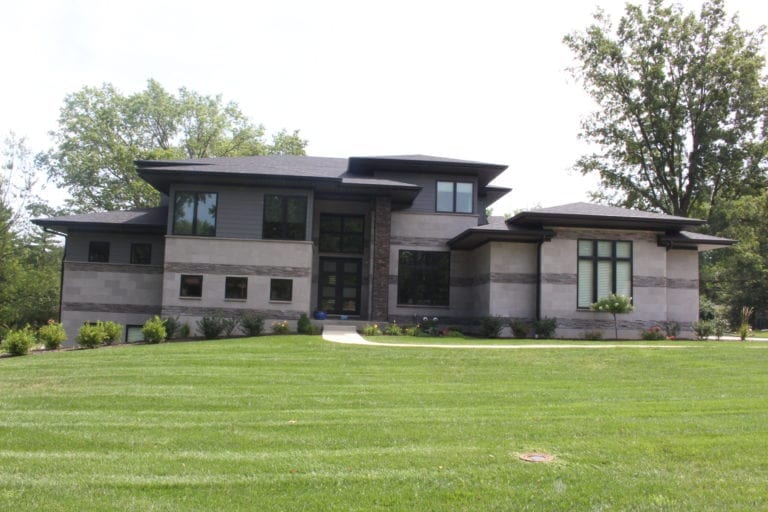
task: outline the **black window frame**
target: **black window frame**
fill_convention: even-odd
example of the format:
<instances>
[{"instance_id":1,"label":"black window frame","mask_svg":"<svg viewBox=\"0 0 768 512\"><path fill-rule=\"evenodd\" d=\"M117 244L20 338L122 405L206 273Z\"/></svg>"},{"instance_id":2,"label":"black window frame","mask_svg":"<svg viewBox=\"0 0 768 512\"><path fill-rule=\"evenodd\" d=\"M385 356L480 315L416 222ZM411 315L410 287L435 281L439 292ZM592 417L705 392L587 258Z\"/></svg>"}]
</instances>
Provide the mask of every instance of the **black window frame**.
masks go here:
<instances>
[{"instance_id":1,"label":"black window frame","mask_svg":"<svg viewBox=\"0 0 768 512\"><path fill-rule=\"evenodd\" d=\"M134 341L130 341L129 337L131 332L133 332L137 330L142 331L143 327L142 325L134 324L126 324L125 329L124 337L125 343L136 343L144 341L144 337L143 332L141 338Z\"/></svg>"},{"instance_id":2,"label":"black window frame","mask_svg":"<svg viewBox=\"0 0 768 512\"><path fill-rule=\"evenodd\" d=\"M88 251L88 262L104 263L108 263L110 259L110 242L106 241L90 241ZM101 250L98 250L97 247L101 247ZM103 256L98 256L100 254Z\"/></svg>"},{"instance_id":3,"label":"black window frame","mask_svg":"<svg viewBox=\"0 0 768 512\"><path fill-rule=\"evenodd\" d=\"M218 192L191 191L183 190L176 190L174 197L172 227L172 234L177 235L216 237L218 219ZM178 205L179 197L183 195L193 195L193 201L192 224L190 233L181 233L177 228L177 221L176 216L178 209ZM213 229L213 233L201 233L198 224L198 208L201 196L214 196Z\"/></svg>"},{"instance_id":4,"label":"black window frame","mask_svg":"<svg viewBox=\"0 0 768 512\"><path fill-rule=\"evenodd\" d=\"M320 252L329 253L356 254L363 254L365 246L365 215L323 213L320 215L319 236L319 241L318 246ZM324 220L332 219L339 219L340 230L337 231L324 229L325 224ZM357 232L347 230L348 221L359 221L362 227L361 231ZM338 237L338 246L333 248L335 250L328 250L327 244L328 242L328 237ZM355 242L354 250L348 250L350 240L352 240L359 236L359 248Z\"/></svg>"},{"instance_id":5,"label":"black window frame","mask_svg":"<svg viewBox=\"0 0 768 512\"><path fill-rule=\"evenodd\" d=\"M611 263L612 271L611 293L617 294L617 262L629 262L629 297L633 298L634 274L634 243L630 240L583 239L577 239L577 282L576 291L577 309L585 310L589 310L590 306L579 305L580 267L579 263L582 261L590 261L592 264L592 292L591 303L596 303L599 299L598 294L599 284L598 265L600 261L607 261ZM598 247L601 242L611 244L611 256L598 256ZM588 242L592 244L592 254L589 256L582 256L579 252L579 245L583 242ZM629 257L623 257L617 256L617 243L625 243L629 244Z\"/></svg>"},{"instance_id":6,"label":"black window frame","mask_svg":"<svg viewBox=\"0 0 768 512\"><path fill-rule=\"evenodd\" d=\"M270 296L269 300L272 302L292 302L293 283L293 279L273 278L270 281ZM278 291L281 291L276 288L276 285L287 285L287 296L276 296Z\"/></svg>"},{"instance_id":7,"label":"black window frame","mask_svg":"<svg viewBox=\"0 0 768 512\"><path fill-rule=\"evenodd\" d=\"M225 288L224 297L228 300L247 300L248 296L248 278L241 276L225 276ZM235 284L236 280L243 284ZM237 292L232 294L231 292Z\"/></svg>"},{"instance_id":8,"label":"black window frame","mask_svg":"<svg viewBox=\"0 0 768 512\"><path fill-rule=\"evenodd\" d=\"M184 298L202 298L204 276L199 274L181 274L180 277L180 282L179 297ZM185 289L185 278L199 278L199 295L186 294L184 293Z\"/></svg>"},{"instance_id":9,"label":"black window frame","mask_svg":"<svg viewBox=\"0 0 768 512\"><path fill-rule=\"evenodd\" d=\"M262 235L262 239L275 240L296 240L303 241L307 240L307 227L308 197L304 195L265 194L263 203ZM303 203L303 231L300 238L289 236L291 229L288 219L288 206L290 200L301 200ZM276 198L280 200L280 208L281 212L279 221L272 221L267 219L268 209L268 201L272 198ZM279 233L272 233L273 229L268 229L268 224L279 224Z\"/></svg>"},{"instance_id":10,"label":"black window frame","mask_svg":"<svg viewBox=\"0 0 768 512\"><path fill-rule=\"evenodd\" d=\"M435 186L435 211L439 213L450 213L471 214L475 212L476 203L475 198L475 183L470 181L461 181L437 180ZM471 203L469 211L457 211L458 185L460 184L471 185ZM452 189L452 198L451 209L439 209L439 187L441 183L446 183L451 185Z\"/></svg>"},{"instance_id":11,"label":"black window frame","mask_svg":"<svg viewBox=\"0 0 768 512\"><path fill-rule=\"evenodd\" d=\"M450 251L434 251L400 250L398 254L398 279L397 302L399 306L417 306L446 307L450 306L450 291L451 257ZM419 263L403 262L407 253L418 255ZM436 296L427 297L431 293L439 293ZM413 290L418 293L412 294Z\"/></svg>"},{"instance_id":12,"label":"black window frame","mask_svg":"<svg viewBox=\"0 0 768 512\"><path fill-rule=\"evenodd\" d=\"M130 248L130 263L136 265L151 265L152 259L152 243L131 243ZM147 255L148 259L147 261L138 261L136 250L140 247L148 249Z\"/></svg>"}]
</instances>

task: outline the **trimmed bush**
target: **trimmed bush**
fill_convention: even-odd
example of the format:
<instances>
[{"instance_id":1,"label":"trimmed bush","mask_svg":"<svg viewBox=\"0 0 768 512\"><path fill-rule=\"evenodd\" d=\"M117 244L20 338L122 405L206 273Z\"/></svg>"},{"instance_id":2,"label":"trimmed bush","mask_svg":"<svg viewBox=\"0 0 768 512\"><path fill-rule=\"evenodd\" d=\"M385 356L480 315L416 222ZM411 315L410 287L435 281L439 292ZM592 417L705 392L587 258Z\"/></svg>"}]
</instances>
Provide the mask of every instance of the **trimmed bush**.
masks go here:
<instances>
[{"instance_id":1,"label":"trimmed bush","mask_svg":"<svg viewBox=\"0 0 768 512\"><path fill-rule=\"evenodd\" d=\"M37 342L34 332L28 324L23 329L15 330L11 330L6 333L4 341L2 343L2 348L11 355L16 356L26 355L28 352Z\"/></svg>"},{"instance_id":2,"label":"trimmed bush","mask_svg":"<svg viewBox=\"0 0 768 512\"><path fill-rule=\"evenodd\" d=\"M163 319L164 325L166 332L166 339L173 339L179 332L181 326L179 322L179 316L175 317L168 317Z\"/></svg>"},{"instance_id":3,"label":"trimmed bush","mask_svg":"<svg viewBox=\"0 0 768 512\"><path fill-rule=\"evenodd\" d=\"M158 316L154 316L153 318L146 321L142 327L142 332L145 342L155 344L165 341L167 338L166 321L162 319Z\"/></svg>"},{"instance_id":4,"label":"trimmed bush","mask_svg":"<svg viewBox=\"0 0 768 512\"><path fill-rule=\"evenodd\" d=\"M205 316L199 321L197 323L198 330L202 333L203 337L207 339L215 339L220 337L225 328L225 320L221 315L217 314L215 315Z\"/></svg>"},{"instance_id":5,"label":"trimmed bush","mask_svg":"<svg viewBox=\"0 0 768 512\"><path fill-rule=\"evenodd\" d=\"M691 327L695 334L698 340L707 340L713 333L713 326L711 321L705 320L700 321L692 322Z\"/></svg>"},{"instance_id":6,"label":"trimmed bush","mask_svg":"<svg viewBox=\"0 0 768 512\"><path fill-rule=\"evenodd\" d=\"M121 335L122 331L122 325L116 323L111 321L99 323L104 333L104 344L110 345L119 339Z\"/></svg>"},{"instance_id":7,"label":"trimmed bush","mask_svg":"<svg viewBox=\"0 0 768 512\"><path fill-rule=\"evenodd\" d=\"M306 314L302 313L297 323L297 330L298 334L312 334L312 324L309 318Z\"/></svg>"},{"instance_id":8,"label":"trimmed bush","mask_svg":"<svg viewBox=\"0 0 768 512\"><path fill-rule=\"evenodd\" d=\"M519 320L512 320L509 325L512 331L513 336L518 339L524 339L529 337L531 330L530 326L527 322L517 319Z\"/></svg>"},{"instance_id":9,"label":"trimmed bush","mask_svg":"<svg viewBox=\"0 0 768 512\"><path fill-rule=\"evenodd\" d=\"M251 313L243 315L241 319L240 324L243 331L247 336L258 336L262 334L264 329L264 319Z\"/></svg>"},{"instance_id":10,"label":"trimmed bush","mask_svg":"<svg viewBox=\"0 0 768 512\"><path fill-rule=\"evenodd\" d=\"M191 329L189 325L185 323L184 323L180 325L178 335L181 338L189 338L191 335Z\"/></svg>"},{"instance_id":11,"label":"trimmed bush","mask_svg":"<svg viewBox=\"0 0 768 512\"><path fill-rule=\"evenodd\" d=\"M544 319L536 320L533 324L533 328L536 338L540 338L547 339L554 337L556 330L557 326L557 322L556 318L551 318L545 317Z\"/></svg>"},{"instance_id":12,"label":"trimmed bush","mask_svg":"<svg viewBox=\"0 0 768 512\"><path fill-rule=\"evenodd\" d=\"M648 341L653 341L664 340L666 337L665 333L660 326L656 325L648 329L641 330L641 339Z\"/></svg>"},{"instance_id":13,"label":"trimmed bush","mask_svg":"<svg viewBox=\"0 0 768 512\"><path fill-rule=\"evenodd\" d=\"M106 334L100 322L95 323L97 324L85 324L80 327L76 340L81 347L88 348L95 348L102 345L106 338Z\"/></svg>"},{"instance_id":14,"label":"trimmed bush","mask_svg":"<svg viewBox=\"0 0 768 512\"><path fill-rule=\"evenodd\" d=\"M50 319L47 324L41 327L38 331L38 340L43 343L47 350L54 350L60 348L63 343L67 338L66 332L61 323L58 323Z\"/></svg>"},{"instance_id":15,"label":"trimmed bush","mask_svg":"<svg viewBox=\"0 0 768 512\"><path fill-rule=\"evenodd\" d=\"M222 330L225 337L231 337L239 325L240 323L240 319L236 317L229 317L227 318L222 318L222 324L223 328Z\"/></svg>"},{"instance_id":16,"label":"trimmed bush","mask_svg":"<svg viewBox=\"0 0 768 512\"><path fill-rule=\"evenodd\" d=\"M504 326L504 321L501 317L495 316L491 316L482 318L480 324L480 333L483 338L497 338L500 336Z\"/></svg>"}]
</instances>

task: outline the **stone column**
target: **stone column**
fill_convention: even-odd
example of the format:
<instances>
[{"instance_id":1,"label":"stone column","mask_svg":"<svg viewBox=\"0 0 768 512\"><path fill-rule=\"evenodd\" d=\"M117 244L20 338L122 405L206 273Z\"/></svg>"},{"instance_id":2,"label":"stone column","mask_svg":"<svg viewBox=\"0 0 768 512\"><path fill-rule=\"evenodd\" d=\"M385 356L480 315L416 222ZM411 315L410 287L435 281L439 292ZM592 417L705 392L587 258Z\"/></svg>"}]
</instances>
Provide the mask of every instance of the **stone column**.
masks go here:
<instances>
[{"instance_id":1,"label":"stone column","mask_svg":"<svg viewBox=\"0 0 768 512\"><path fill-rule=\"evenodd\" d=\"M373 262L371 286L372 290L372 320L381 321L388 321L389 280L389 269L391 218L391 200L387 197L377 197L375 201L374 218Z\"/></svg>"}]
</instances>

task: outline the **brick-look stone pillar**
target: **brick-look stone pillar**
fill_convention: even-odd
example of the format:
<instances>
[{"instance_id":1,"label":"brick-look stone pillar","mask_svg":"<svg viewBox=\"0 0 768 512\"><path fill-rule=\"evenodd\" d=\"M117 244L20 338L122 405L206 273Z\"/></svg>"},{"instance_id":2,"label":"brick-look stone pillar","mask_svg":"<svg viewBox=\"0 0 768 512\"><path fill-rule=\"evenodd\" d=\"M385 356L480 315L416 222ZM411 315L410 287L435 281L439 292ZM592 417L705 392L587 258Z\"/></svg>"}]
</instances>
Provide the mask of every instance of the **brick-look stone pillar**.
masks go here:
<instances>
[{"instance_id":1,"label":"brick-look stone pillar","mask_svg":"<svg viewBox=\"0 0 768 512\"><path fill-rule=\"evenodd\" d=\"M374 220L374 237L372 278L371 282L372 292L372 320L383 321L388 321L389 275L391 216L391 200L387 197L377 197L375 201Z\"/></svg>"}]
</instances>

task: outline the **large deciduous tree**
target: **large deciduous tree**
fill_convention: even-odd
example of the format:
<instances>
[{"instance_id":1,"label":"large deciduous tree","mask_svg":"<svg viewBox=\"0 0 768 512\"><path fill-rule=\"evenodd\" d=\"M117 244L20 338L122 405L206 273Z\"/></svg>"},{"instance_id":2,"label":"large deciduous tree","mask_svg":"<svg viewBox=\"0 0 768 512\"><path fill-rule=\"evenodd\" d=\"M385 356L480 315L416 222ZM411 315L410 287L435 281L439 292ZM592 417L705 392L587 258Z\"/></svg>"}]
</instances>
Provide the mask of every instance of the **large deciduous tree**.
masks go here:
<instances>
[{"instance_id":1,"label":"large deciduous tree","mask_svg":"<svg viewBox=\"0 0 768 512\"><path fill-rule=\"evenodd\" d=\"M765 187L767 93L766 80L763 74L764 58L760 52L764 29L753 32L740 29L737 18L727 18L722 0L706 0L699 14L687 13L678 5L668 6L661 0L650 0L647 9L629 3L615 30L605 12L599 11L594 15L594 23L584 31L567 35L564 41L574 54L578 64L571 70L598 104L597 111L583 121L581 137L596 146L596 152L581 158L574 167L585 174L598 173L602 187L597 197L619 205L659 211L674 215L708 217L718 200L737 198Z\"/></svg>"},{"instance_id":2,"label":"large deciduous tree","mask_svg":"<svg viewBox=\"0 0 768 512\"><path fill-rule=\"evenodd\" d=\"M133 162L137 159L176 159L273 154L303 154L307 142L296 131L289 133L284 130L274 135L271 141L266 140L264 127L251 122L234 102L224 103L221 96L208 96L183 88L175 95L168 92L156 81L150 79L144 91L125 96L109 83L98 87L86 87L66 97L60 113L58 130L54 132L56 148L40 158L40 163L47 167L50 177L69 190L72 197L67 201L71 210L81 212L153 206L159 203L159 194L137 176Z\"/></svg>"}]
</instances>

